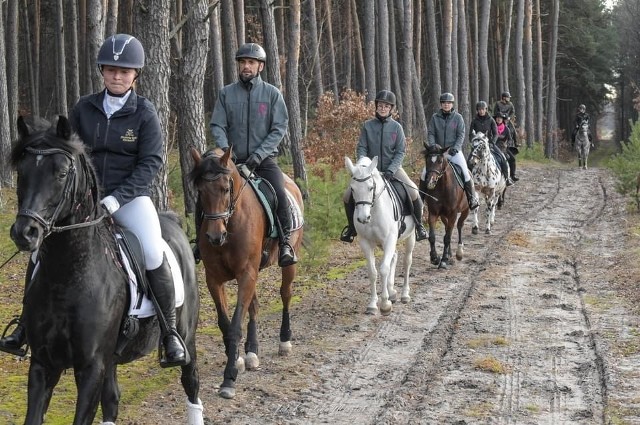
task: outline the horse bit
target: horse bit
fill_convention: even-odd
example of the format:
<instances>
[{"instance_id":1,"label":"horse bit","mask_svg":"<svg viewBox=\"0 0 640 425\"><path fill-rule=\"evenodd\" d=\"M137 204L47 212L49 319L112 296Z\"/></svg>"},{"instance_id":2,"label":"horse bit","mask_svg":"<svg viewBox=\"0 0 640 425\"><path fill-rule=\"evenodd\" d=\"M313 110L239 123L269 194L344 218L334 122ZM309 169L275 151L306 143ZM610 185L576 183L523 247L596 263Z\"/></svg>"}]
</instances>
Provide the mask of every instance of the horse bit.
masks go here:
<instances>
[{"instance_id":1,"label":"horse bit","mask_svg":"<svg viewBox=\"0 0 640 425\"><path fill-rule=\"evenodd\" d=\"M100 222L105 217L102 215L97 219L91 221L62 226L55 226L54 224L61 212L63 204L69 197L71 191L73 190L72 204L75 204L76 200L75 197L77 189L77 170L74 156L70 153L62 149L57 148L45 149L36 149L28 147L24 149L29 153L35 155L45 156L57 154L61 154L68 158L71 164L69 168L63 192L62 198L56 207L51 217L48 221L35 211L28 209L20 209L17 214L17 217L28 217L40 223L44 228L45 232L43 238L45 238L53 232L61 232L67 230L91 226ZM82 167L86 169L84 162Z\"/></svg>"}]
</instances>

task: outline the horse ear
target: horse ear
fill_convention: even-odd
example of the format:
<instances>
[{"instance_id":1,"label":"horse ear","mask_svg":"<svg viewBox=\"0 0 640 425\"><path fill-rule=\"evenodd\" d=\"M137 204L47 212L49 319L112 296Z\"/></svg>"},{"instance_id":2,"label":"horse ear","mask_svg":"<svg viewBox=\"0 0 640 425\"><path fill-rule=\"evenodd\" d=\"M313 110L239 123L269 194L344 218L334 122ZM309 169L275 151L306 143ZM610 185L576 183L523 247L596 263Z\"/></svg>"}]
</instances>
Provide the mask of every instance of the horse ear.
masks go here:
<instances>
[{"instance_id":1,"label":"horse ear","mask_svg":"<svg viewBox=\"0 0 640 425\"><path fill-rule=\"evenodd\" d=\"M354 167L354 166L350 158L345 156L345 166L347 170L348 170L351 174Z\"/></svg>"},{"instance_id":2,"label":"horse ear","mask_svg":"<svg viewBox=\"0 0 640 425\"><path fill-rule=\"evenodd\" d=\"M369 167L369 168L372 172L373 169L377 168L378 160L378 156L374 156Z\"/></svg>"},{"instance_id":3,"label":"horse ear","mask_svg":"<svg viewBox=\"0 0 640 425\"><path fill-rule=\"evenodd\" d=\"M66 116L61 115L58 117L57 130L57 136L58 136L65 139L66 140L70 139L72 132L70 123Z\"/></svg>"},{"instance_id":4,"label":"horse ear","mask_svg":"<svg viewBox=\"0 0 640 425\"><path fill-rule=\"evenodd\" d=\"M201 159L201 155L199 151L193 146L192 146L190 150L190 152L195 164L197 165L200 163Z\"/></svg>"},{"instance_id":5,"label":"horse ear","mask_svg":"<svg viewBox=\"0 0 640 425\"><path fill-rule=\"evenodd\" d=\"M17 120L17 124L18 130L19 133L22 138L29 136L29 128L26 123L23 116L19 116Z\"/></svg>"},{"instance_id":6,"label":"horse ear","mask_svg":"<svg viewBox=\"0 0 640 425\"><path fill-rule=\"evenodd\" d=\"M230 158L232 154L232 147L231 144L228 149L226 149L220 160L221 163L226 167Z\"/></svg>"}]
</instances>

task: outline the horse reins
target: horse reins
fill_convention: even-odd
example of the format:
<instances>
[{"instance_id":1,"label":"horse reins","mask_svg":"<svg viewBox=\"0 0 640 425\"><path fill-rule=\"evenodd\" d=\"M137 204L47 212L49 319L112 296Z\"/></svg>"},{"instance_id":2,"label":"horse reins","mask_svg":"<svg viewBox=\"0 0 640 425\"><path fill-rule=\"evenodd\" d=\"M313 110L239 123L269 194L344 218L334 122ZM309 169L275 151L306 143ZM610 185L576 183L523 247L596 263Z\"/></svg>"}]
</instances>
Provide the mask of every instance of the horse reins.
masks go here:
<instances>
[{"instance_id":1,"label":"horse reins","mask_svg":"<svg viewBox=\"0 0 640 425\"><path fill-rule=\"evenodd\" d=\"M226 211L219 213L208 213L203 210L202 214L202 218L206 220L223 220L225 223L225 225L233 214L235 210L236 205L242 193L249 180L245 179L236 197L234 197L234 189L235 183L231 177L232 183L230 186L230 195L229 193L230 200L229 205ZM202 176L202 179L208 182L212 182L217 180L222 177L225 173L218 173L212 177L208 177Z\"/></svg>"},{"instance_id":2,"label":"horse reins","mask_svg":"<svg viewBox=\"0 0 640 425\"><path fill-rule=\"evenodd\" d=\"M373 196L371 202L367 201L359 201L355 202L355 205L370 205L372 208L374 204L377 196L376 191L377 186L376 183L375 179L373 179ZM372 177L374 176L370 175L365 178L360 178L352 177L352 179L358 182L364 182L368 180L374 178ZM381 195L383 191L387 189L386 182L384 187L378 196L380 196Z\"/></svg>"}]
</instances>

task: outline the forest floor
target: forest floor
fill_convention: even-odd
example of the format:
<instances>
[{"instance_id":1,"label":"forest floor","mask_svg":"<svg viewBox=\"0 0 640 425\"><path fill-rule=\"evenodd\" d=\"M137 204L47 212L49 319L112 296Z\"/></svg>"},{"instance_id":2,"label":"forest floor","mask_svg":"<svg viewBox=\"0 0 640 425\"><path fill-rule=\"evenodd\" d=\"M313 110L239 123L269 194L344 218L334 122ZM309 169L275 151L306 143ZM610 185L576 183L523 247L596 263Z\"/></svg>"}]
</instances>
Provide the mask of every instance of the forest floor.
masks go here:
<instances>
[{"instance_id":1,"label":"forest floor","mask_svg":"<svg viewBox=\"0 0 640 425\"><path fill-rule=\"evenodd\" d=\"M640 422L640 312L638 308L640 277L638 215L627 211L626 200L617 194L612 174L604 168L578 169L575 162L559 166L525 163L519 168L520 181L508 190L505 207L498 211L491 235L484 234L483 219L479 235L472 235L469 220L463 230L464 258L445 271L430 264L428 241L417 243L411 271L411 303L395 303L389 316L365 315L369 286L359 245L335 242L322 285L306 287L292 310L293 352L289 357L278 357L279 309L262 310L259 325L261 367L238 376L236 397L230 401L217 395L226 358L220 336L199 335L200 394L207 424L631 424ZM133 425L184 424L184 397L176 371L174 383L157 391L140 406L133 406L123 397L119 423ZM215 311L207 306L201 313L201 321L215 324ZM260 299L277 299L277 290L260 293ZM438 228L438 250L442 249L443 229ZM277 280L273 270L261 278Z\"/></svg>"}]
</instances>

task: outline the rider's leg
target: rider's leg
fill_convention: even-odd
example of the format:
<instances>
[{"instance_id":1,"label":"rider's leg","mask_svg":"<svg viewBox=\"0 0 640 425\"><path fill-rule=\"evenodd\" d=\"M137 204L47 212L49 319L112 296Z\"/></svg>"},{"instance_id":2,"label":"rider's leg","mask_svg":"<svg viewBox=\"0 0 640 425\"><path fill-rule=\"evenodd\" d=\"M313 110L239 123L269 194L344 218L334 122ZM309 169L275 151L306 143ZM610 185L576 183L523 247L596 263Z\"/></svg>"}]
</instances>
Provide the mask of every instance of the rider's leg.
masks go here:
<instances>
[{"instance_id":1,"label":"rider's leg","mask_svg":"<svg viewBox=\"0 0 640 425\"><path fill-rule=\"evenodd\" d=\"M254 171L263 178L270 182L276 194L277 200L277 208L276 212L280 224L279 235L280 241L279 250L279 267L285 267L297 263L297 258L290 241L292 225L292 221L288 197L286 195L284 178L282 172L275 161L271 158L266 158Z\"/></svg>"},{"instance_id":2,"label":"rider's leg","mask_svg":"<svg viewBox=\"0 0 640 425\"><path fill-rule=\"evenodd\" d=\"M508 161L510 170L511 178L514 181L518 181L519 179L516 175L516 159L514 155L510 152L508 152L506 156Z\"/></svg>"},{"instance_id":3,"label":"rider's leg","mask_svg":"<svg viewBox=\"0 0 640 425\"><path fill-rule=\"evenodd\" d=\"M421 198L420 198L418 189L413 181L407 175L403 168L399 168L395 174L395 178L403 183L406 189L406 193L409 195L412 202L413 215L415 223L415 230L416 240L419 241L427 239L428 235L426 230L422 222L423 212L423 203Z\"/></svg>"},{"instance_id":4,"label":"rider's leg","mask_svg":"<svg viewBox=\"0 0 640 425\"><path fill-rule=\"evenodd\" d=\"M351 243L357 235L354 224L355 202L351 193L350 187L348 187L343 197L344 206L348 224L343 230L340 237L341 241Z\"/></svg>"},{"instance_id":5,"label":"rider's leg","mask_svg":"<svg viewBox=\"0 0 640 425\"><path fill-rule=\"evenodd\" d=\"M25 324L25 314L23 309L19 318L14 318L9 325L9 326L15 322L16 326L10 335L0 339L0 350L12 354L17 355L22 357L26 355L28 347L23 348L27 342L27 338ZM35 267L34 259L37 254L32 254L29 259L25 276L25 287L24 298L26 295Z\"/></svg>"},{"instance_id":6,"label":"rider's leg","mask_svg":"<svg viewBox=\"0 0 640 425\"><path fill-rule=\"evenodd\" d=\"M452 156L447 153L446 155L449 160L454 163L458 165L462 169L464 180L464 191L466 195L469 205L470 210L478 209L479 203L478 198L475 192L474 183L469 172L465 158L462 152L457 152L456 155Z\"/></svg>"},{"instance_id":7,"label":"rider's leg","mask_svg":"<svg viewBox=\"0 0 640 425\"><path fill-rule=\"evenodd\" d=\"M160 363L162 367L178 366L187 364L190 360L176 329L175 296L175 291L172 272L163 250L162 235L158 214L152 201L148 196L140 196L124 205L112 215L115 222L133 232L139 238L145 256L146 274L151 291L156 299L162 317L158 317L161 328L164 355Z\"/></svg>"}]
</instances>

